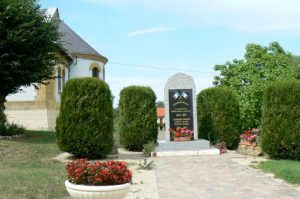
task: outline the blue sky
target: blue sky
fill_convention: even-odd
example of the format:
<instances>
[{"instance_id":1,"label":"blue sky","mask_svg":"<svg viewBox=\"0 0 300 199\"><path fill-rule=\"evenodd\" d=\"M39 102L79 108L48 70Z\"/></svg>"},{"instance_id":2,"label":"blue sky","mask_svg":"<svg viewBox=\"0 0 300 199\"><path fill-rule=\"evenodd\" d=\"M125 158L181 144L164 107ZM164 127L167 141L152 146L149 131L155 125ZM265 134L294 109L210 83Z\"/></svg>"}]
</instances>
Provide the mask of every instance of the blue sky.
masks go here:
<instances>
[{"instance_id":1,"label":"blue sky","mask_svg":"<svg viewBox=\"0 0 300 199\"><path fill-rule=\"evenodd\" d=\"M40 3L43 8L58 7L62 19L76 32L101 54L107 57L109 61L106 67L106 79L115 97L115 107L118 102L119 91L124 87L130 85L137 85L150 86L156 93L158 100L163 100L164 86L168 78L177 72L183 72L193 76L197 87L197 93L203 89L212 86L213 76L217 74L213 69L215 64L221 64L236 58L243 58L246 44L251 43L266 45L273 41L278 41L284 49L296 55L300 55L300 25L299 21L300 5L299 0L242 0L153 0L149 1L133 0L41 0Z\"/></svg>"}]
</instances>

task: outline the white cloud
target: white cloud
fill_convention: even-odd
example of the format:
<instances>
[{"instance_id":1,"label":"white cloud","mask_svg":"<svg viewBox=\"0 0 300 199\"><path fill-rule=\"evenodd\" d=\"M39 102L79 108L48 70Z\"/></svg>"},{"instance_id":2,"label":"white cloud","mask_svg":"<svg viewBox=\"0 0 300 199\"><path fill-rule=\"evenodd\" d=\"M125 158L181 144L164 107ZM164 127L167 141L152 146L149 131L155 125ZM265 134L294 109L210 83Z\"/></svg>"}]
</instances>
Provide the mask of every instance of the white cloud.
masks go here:
<instances>
[{"instance_id":1,"label":"white cloud","mask_svg":"<svg viewBox=\"0 0 300 199\"><path fill-rule=\"evenodd\" d=\"M127 36L135 36L147 34L162 32L170 31L176 29L172 27L157 27L155 28L151 28L138 30L127 33Z\"/></svg>"},{"instance_id":2,"label":"white cloud","mask_svg":"<svg viewBox=\"0 0 300 199\"><path fill-rule=\"evenodd\" d=\"M271 32L284 31L282 32L296 31L300 32L300 24L298 19L300 11L300 4L299 0L263 0L265 1L257 0L184 0L186 1L178 0L163 0L165 1L157 0L148 1L132 0L82 0L85 1L95 3L128 8L132 7L136 8L137 7L141 9L148 8L158 10L164 13L169 13L180 16L188 23L199 25L209 25L227 27L241 31L254 32Z\"/></svg>"}]
</instances>

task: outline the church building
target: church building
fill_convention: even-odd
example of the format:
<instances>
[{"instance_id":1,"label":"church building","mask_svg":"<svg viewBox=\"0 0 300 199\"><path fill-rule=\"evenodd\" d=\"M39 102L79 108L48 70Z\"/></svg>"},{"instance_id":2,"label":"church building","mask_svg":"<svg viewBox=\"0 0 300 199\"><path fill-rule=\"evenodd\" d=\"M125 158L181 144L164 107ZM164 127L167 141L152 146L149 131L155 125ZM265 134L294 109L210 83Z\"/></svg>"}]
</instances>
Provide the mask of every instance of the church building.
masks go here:
<instances>
[{"instance_id":1,"label":"church building","mask_svg":"<svg viewBox=\"0 0 300 199\"><path fill-rule=\"evenodd\" d=\"M108 61L108 59L100 54L70 28L64 21L60 20L59 13L57 8L49 8L46 13L50 20L56 19L60 21L59 26L59 31L63 34L62 39L64 51L58 52L65 62L56 66L55 70L54 79L50 80L47 85L39 85L38 90L33 86L22 88L21 92L11 95L6 98L7 102L5 104L6 109L5 113L9 122L18 124L23 126L27 129L34 130L54 130L55 128L56 118L59 112L60 98L65 84L69 79L81 77L92 77L99 78L105 81L105 65Z\"/></svg>"}]
</instances>

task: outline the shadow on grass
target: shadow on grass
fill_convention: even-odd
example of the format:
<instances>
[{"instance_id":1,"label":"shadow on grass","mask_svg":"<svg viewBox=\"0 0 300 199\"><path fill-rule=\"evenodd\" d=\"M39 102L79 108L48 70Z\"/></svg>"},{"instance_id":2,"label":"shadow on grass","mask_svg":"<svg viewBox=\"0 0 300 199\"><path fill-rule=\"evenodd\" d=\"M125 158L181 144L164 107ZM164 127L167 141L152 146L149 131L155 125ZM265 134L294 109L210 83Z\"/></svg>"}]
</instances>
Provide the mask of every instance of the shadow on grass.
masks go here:
<instances>
[{"instance_id":1,"label":"shadow on grass","mask_svg":"<svg viewBox=\"0 0 300 199\"><path fill-rule=\"evenodd\" d=\"M24 135L23 136L18 138L12 139L12 141L22 142L24 143L41 144L46 144L55 143L56 141L56 136L55 132L45 131L26 131Z\"/></svg>"}]
</instances>

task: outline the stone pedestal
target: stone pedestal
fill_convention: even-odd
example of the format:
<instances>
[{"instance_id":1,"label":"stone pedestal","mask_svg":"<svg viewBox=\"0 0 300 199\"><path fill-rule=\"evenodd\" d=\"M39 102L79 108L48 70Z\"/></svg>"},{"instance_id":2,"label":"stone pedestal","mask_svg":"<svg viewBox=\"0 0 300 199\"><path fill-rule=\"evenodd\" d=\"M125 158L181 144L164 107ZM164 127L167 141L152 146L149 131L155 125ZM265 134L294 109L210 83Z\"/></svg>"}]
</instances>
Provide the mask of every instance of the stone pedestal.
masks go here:
<instances>
[{"instance_id":1,"label":"stone pedestal","mask_svg":"<svg viewBox=\"0 0 300 199\"><path fill-rule=\"evenodd\" d=\"M256 146L244 145L240 144L238 147L238 148L237 152L241 154L255 156L259 156L263 155L263 152L261 148Z\"/></svg>"}]
</instances>

